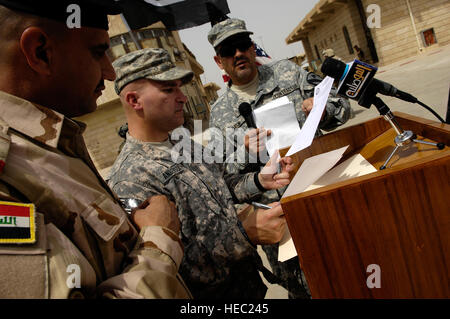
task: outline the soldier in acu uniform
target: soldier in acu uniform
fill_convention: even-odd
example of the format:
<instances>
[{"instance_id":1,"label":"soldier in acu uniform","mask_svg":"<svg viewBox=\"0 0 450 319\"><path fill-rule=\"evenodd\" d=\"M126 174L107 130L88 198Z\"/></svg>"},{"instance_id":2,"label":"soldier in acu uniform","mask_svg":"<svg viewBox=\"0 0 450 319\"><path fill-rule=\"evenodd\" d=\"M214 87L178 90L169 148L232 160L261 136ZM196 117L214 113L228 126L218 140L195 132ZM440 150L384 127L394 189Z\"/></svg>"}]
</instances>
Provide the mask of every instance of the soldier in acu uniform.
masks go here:
<instances>
[{"instance_id":1,"label":"soldier in acu uniform","mask_svg":"<svg viewBox=\"0 0 450 319\"><path fill-rule=\"evenodd\" d=\"M192 297L178 273L178 268L183 256L183 248L178 236L180 226L174 205L163 196L151 198L134 211L130 219L115 196L98 173L89 157L82 135L85 125L70 118L95 111L97 99L104 88L104 80L115 80L115 72L106 54L109 44L107 14L116 14L120 11L113 5L93 4L89 1L68 1L0 0L0 13L0 161L0 298L79 298L100 297L123 298L188 298ZM82 27L69 29L66 24L69 4L78 4Z\"/></svg>"},{"instance_id":2,"label":"soldier in acu uniform","mask_svg":"<svg viewBox=\"0 0 450 319\"><path fill-rule=\"evenodd\" d=\"M168 52L162 49L145 49L122 56L113 63L117 74L115 88L120 97L128 122L129 131L126 137L126 142L112 169L109 184L120 198L133 198L139 202L154 194L166 195L175 201L181 223L181 238L185 248L184 259L180 267L180 272L195 298L264 298L267 289L259 274L259 270L270 276L263 267L255 245L280 242L286 223L280 203L271 203L272 208L267 210L257 210L247 216L244 212L238 216L234 207L235 202L248 202L260 196L263 190L284 187L289 181L289 172L292 168L292 160L288 158L283 159L283 171L278 174L262 174L258 172L246 174L224 175L222 163L206 163L196 158L194 149L203 149L200 145L193 144L186 128L179 128L184 122L183 108L187 98L182 93L181 86L192 79L193 73L175 66L171 60ZM175 132L185 132L181 141L175 142ZM185 140L188 147L179 149Z\"/></svg>"},{"instance_id":3,"label":"soldier in acu uniform","mask_svg":"<svg viewBox=\"0 0 450 319\"><path fill-rule=\"evenodd\" d=\"M210 128L214 127L220 129L229 142L227 145L234 145L235 154L227 150L227 171L236 173L252 171L258 169L257 165L251 164L249 158L264 150L264 147L258 147L260 139L271 133L262 128L249 131L247 135L237 133L238 137L236 142L230 133L241 128L238 132L244 132L248 129L244 119L239 112L239 105L244 102L250 103L253 110L275 99L286 96L294 105L298 122L302 126L313 105L314 87L323 80L314 73L309 73L290 61L286 60L275 61L268 64L257 66L255 59L255 47L249 35L253 33L247 30L244 21L233 18L215 24L208 34L208 40L214 48L216 52L215 60L220 69L224 70L231 78L225 91L212 106L210 118ZM290 297L301 298L309 296L306 281L299 268L297 259L292 259L282 264L277 262L278 245L263 246L275 273L287 283ZM320 129L327 130L333 129L347 121L350 115L350 104L348 100L336 97L333 90L329 98L316 135L322 134ZM279 193L272 191L266 193L261 201L268 202L279 199ZM245 158L241 158L236 154L246 154Z\"/></svg>"}]
</instances>

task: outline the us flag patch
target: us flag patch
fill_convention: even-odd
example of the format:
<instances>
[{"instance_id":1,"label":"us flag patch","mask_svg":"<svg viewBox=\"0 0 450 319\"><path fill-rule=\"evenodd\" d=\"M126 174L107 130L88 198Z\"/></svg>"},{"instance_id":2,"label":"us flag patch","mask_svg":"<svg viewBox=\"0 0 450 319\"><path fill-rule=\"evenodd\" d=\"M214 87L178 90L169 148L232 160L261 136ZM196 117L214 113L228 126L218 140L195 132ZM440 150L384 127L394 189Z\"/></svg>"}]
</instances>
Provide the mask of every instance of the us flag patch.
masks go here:
<instances>
[{"instance_id":1,"label":"us flag patch","mask_svg":"<svg viewBox=\"0 0 450 319\"><path fill-rule=\"evenodd\" d=\"M33 204L26 204L0 201L0 243L14 244L15 243L34 243L36 239L35 236L35 213Z\"/></svg>"}]
</instances>

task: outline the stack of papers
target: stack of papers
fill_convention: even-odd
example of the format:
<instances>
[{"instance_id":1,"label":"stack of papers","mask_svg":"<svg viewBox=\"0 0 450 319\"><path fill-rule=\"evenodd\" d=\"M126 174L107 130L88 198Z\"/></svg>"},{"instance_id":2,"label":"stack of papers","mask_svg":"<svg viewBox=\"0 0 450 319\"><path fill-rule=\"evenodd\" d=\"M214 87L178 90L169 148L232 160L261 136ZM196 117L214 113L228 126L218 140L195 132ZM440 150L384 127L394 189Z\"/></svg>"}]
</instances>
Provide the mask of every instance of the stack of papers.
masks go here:
<instances>
[{"instance_id":1,"label":"stack of papers","mask_svg":"<svg viewBox=\"0 0 450 319\"><path fill-rule=\"evenodd\" d=\"M270 157L280 149L290 147L300 132L300 127L297 118L293 103L289 101L288 97L286 96L272 101L254 110L253 113L256 125L259 129L263 127L267 130L271 129L272 133L267 139L266 147Z\"/></svg>"},{"instance_id":2,"label":"stack of papers","mask_svg":"<svg viewBox=\"0 0 450 319\"><path fill-rule=\"evenodd\" d=\"M364 157L359 154L353 156L337 166L330 170L329 169L337 163L341 158L348 146L339 149L308 158L303 162L283 196L283 198L342 181L372 173L378 171ZM282 262L297 256L297 253L288 228L279 244L279 251L278 260Z\"/></svg>"},{"instance_id":3,"label":"stack of papers","mask_svg":"<svg viewBox=\"0 0 450 319\"><path fill-rule=\"evenodd\" d=\"M319 124L327 102L328 97L332 87L333 82L333 78L327 76L320 84L315 87L314 100L313 107L301 130L298 122L294 105L286 96L272 101L254 110L253 115L257 127L272 130L272 134L267 139L266 147L270 157L278 150L284 148L291 147L286 155L287 157L311 145Z\"/></svg>"}]
</instances>

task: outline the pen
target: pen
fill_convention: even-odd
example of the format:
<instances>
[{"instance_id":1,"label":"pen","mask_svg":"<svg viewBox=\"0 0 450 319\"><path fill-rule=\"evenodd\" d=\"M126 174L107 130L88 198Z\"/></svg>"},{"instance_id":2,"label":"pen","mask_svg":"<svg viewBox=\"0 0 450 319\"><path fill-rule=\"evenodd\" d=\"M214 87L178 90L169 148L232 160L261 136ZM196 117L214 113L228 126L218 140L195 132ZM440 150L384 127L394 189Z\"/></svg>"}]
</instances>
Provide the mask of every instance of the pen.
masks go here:
<instances>
[{"instance_id":1,"label":"pen","mask_svg":"<svg viewBox=\"0 0 450 319\"><path fill-rule=\"evenodd\" d=\"M273 208L269 206L261 203L255 202L250 203L254 206L258 208L265 209L271 209Z\"/></svg>"}]
</instances>

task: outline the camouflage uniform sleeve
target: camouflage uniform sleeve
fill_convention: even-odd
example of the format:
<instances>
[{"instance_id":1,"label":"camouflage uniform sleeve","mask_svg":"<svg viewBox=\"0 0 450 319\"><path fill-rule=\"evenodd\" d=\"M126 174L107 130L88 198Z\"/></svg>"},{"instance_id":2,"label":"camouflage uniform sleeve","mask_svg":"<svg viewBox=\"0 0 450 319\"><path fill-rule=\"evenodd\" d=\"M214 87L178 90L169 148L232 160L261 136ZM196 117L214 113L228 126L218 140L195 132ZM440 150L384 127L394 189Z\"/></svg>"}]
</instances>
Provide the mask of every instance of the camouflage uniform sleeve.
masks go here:
<instances>
[{"instance_id":1,"label":"camouflage uniform sleeve","mask_svg":"<svg viewBox=\"0 0 450 319\"><path fill-rule=\"evenodd\" d=\"M343 124L347 122L350 117L351 113L351 107L350 103L348 99L337 96L337 90L333 87L327 102L326 109L326 113L324 117L319 124L319 128L326 131L330 131ZM302 92L305 99L314 96L314 87L319 84L323 79L315 73L310 72L305 75L301 77L301 82Z\"/></svg>"},{"instance_id":2,"label":"camouflage uniform sleeve","mask_svg":"<svg viewBox=\"0 0 450 319\"><path fill-rule=\"evenodd\" d=\"M258 172L243 174L231 174L225 173L224 178L230 191L231 192L236 203L242 203L247 202L258 199L262 194L262 190L259 189L255 183L255 178L257 178Z\"/></svg>"},{"instance_id":3,"label":"camouflage uniform sleeve","mask_svg":"<svg viewBox=\"0 0 450 319\"><path fill-rule=\"evenodd\" d=\"M185 260L188 265L195 263L197 268L204 269L214 266L217 280L221 280L229 275L229 267L223 267L233 261L238 261L254 253L253 247L237 217L227 217L215 203L210 203L198 194L199 188L194 185L185 185L174 180L178 187L170 188L172 192L169 196L176 204L181 223L182 237L186 242ZM130 182L121 182L113 185L113 190L121 197L125 197L129 194L136 194L137 198L146 198L152 195L160 194L167 195L170 186L165 187L158 182L156 177L147 171L143 173L144 167L140 174L145 174L146 178L152 181L144 186ZM193 274L189 276L201 276L196 280L202 280L205 273L199 275ZM219 164L215 164L215 169L224 170ZM200 261L208 261L208 265L203 265ZM217 173L215 177L220 177L222 173Z\"/></svg>"},{"instance_id":4,"label":"camouflage uniform sleeve","mask_svg":"<svg viewBox=\"0 0 450 319\"><path fill-rule=\"evenodd\" d=\"M192 298L192 296L181 278L178 274L178 269L183 256L183 248L178 236L169 229L157 226L147 226L142 229L136 243L135 247L128 256L129 263L122 274L111 278L102 283L98 288L102 296L108 298L161 298L165 299L182 298Z\"/></svg>"},{"instance_id":5,"label":"camouflage uniform sleeve","mask_svg":"<svg viewBox=\"0 0 450 319\"><path fill-rule=\"evenodd\" d=\"M183 257L183 246L177 234L166 228L157 226L148 226L141 229L138 239L134 248L127 257L127 265L122 274L111 278L104 282L99 287L99 291L104 297L111 298L162 298L166 299L177 298L192 298L191 294L178 273L179 266ZM132 197L142 201L150 196L145 188L135 183L123 182L115 184L112 188L119 197L130 197L130 194L136 194Z\"/></svg>"}]
</instances>

